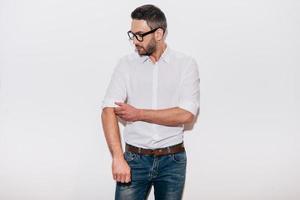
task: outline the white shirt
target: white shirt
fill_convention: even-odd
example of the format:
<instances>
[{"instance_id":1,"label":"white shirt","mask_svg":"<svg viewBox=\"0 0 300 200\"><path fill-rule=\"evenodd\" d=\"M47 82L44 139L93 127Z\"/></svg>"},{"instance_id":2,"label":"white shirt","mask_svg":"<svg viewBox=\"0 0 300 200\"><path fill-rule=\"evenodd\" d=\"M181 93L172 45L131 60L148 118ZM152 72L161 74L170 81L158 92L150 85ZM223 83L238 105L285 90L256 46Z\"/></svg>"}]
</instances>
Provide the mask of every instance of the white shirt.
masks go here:
<instances>
[{"instance_id":1,"label":"white shirt","mask_svg":"<svg viewBox=\"0 0 300 200\"><path fill-rule=\"evenodd\" d=\"M200 91L199 86L200 82L198 68L197 64L194 59L167 47L159 59L154 65L148 56L140 56L136 53L122 57L115 68L104 98L102 102L102 109L105 107L119 107L114 102L124 102L141 109L165 109L175 107L179 107L188 111L195 115L198 111L200 98ZM127 122L124 129L124 141L129 144L139 147L146 148L160 148L177 144L183 142L184 125L174 126L167 126L150 123L142 121Z\"/></svg>"}]
</instances>

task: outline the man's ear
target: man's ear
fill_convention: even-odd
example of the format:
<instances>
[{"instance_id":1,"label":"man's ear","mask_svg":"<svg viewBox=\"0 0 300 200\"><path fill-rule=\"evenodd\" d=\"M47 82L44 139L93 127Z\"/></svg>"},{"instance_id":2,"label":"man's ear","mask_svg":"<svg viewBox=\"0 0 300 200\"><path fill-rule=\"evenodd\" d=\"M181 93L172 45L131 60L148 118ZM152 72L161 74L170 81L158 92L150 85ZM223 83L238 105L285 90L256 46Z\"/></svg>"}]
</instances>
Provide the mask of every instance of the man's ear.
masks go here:
<instances>
[{"instance_id":1,"label":"man's ear","mask_svg":"<svg viewBox=\"0 0 300 200\"><path fill-rule=\"evenodd\" d=\"M164 35L164 30L161 28L160 28L155 32L155 36L156 40L160 41L161 40L163 39Z\"/></svg>"}]
</instances>

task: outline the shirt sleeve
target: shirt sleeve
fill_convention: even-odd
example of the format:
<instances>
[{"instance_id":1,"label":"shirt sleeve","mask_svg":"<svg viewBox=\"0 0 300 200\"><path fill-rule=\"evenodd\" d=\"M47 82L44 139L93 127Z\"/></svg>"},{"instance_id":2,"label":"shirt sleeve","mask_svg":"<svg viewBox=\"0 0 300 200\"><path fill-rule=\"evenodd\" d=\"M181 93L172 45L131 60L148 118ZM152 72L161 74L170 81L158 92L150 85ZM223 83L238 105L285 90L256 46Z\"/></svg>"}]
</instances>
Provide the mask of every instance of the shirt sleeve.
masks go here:
<instances>
[{"instance_id":1,"label":"shirt sleeve","mask_svg":"<svg viewBox=\"0 0 300 200\"><path fill-rule=\"evenodd\" d=\"M197 114L200 103L200 80L199 75L198 66L195 60L193 59L192 58L189 64L186 68L184 73L183 74L182 82L181 83L180 90L179 107L188 111L195 115Z\"/></svg>"},{"instance_id":2,"label":"shirt sleeve","mask_svg":"<svg viewBox=\"0 0 300 200\"><path fill-rule=\"evenodd\" d=\"M117 102L125 102L126 98L127 98L126 85L126 72L123 67L122 64L121 60L120 60L114 69L113 73L111 77L110 82L108 86L103 100L102 99L102 103L101 107L102 109L106 107L117 107L119 106L114 103Z\"/></svg>"}]
</instances>

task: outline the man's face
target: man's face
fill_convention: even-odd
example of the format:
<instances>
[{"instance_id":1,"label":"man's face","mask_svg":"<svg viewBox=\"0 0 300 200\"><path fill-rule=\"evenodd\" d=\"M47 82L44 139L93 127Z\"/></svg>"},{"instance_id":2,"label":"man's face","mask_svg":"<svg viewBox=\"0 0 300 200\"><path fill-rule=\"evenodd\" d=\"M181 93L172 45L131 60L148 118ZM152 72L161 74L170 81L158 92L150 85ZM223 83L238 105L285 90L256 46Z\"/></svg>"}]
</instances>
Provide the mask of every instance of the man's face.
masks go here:
<instances>
[{"instance_id":1,"label":"man's face","mask_svg":"<svg viewBox=\"0 0 300 200\"><path fill-rule=\"evenodd\" d=\"M140 56L146 55L149 56L156 50L156 41L154 35L156 33L152 33L143 37L143 41L142 42L138 41L134 36L133 43L135 46L136 50ZM152 29L146 24L148 23L144 20L139 20L133 19L131 25L131 31L136 34L141 34L149 31Z\"/></svg>"}]
</instances>

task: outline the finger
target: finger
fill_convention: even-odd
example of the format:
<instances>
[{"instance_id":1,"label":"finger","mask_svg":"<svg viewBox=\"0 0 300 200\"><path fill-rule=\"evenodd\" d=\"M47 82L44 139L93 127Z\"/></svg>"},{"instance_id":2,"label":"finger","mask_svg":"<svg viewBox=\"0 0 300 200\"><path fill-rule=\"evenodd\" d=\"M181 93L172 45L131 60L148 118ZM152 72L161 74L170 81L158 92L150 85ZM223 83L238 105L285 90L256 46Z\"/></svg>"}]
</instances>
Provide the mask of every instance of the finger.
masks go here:
<instances>
[{"instance_id":1,"label":"finger","mask_svg":"<svg viewBox=\"0 0 300 200\"><path fill-rule=\"evenodd\" d=\"M126 174L122 174L121 182L124 183L126 179Z\"/></svg>"},{"instance_id":2,"label":"finger","mask_svg":"<svg viewBox=\"0 0 300 200\"><path fill-rule=\"evenodd\" d=\"M119 113L115 113L116 116L121 117L121 114Z\"/></svg>"},{"instance_id":3,"label":"finger","mask_svg":"<svg viewBox=\"0 0 300 200\"><path fill-rule=\"evenodd\" d=\"M114 113L116 113L120 114L120 112L127 112L123 109L117 109L119 110L114 110Z\"/></svg>"},{"instance_id":4,"label":"finger","mask_svg":"<svg viewBox=\"0 0 300 200\"><path fill-rule=\"evenodd\" d=\"M120 174L117 174L116 179L116 181L121 182L122 179Z\"/></svg>"},{"instance_id":5,"label":"finger","mask_svg":"<svg viewBox=\"0 0 300 200\"><path fill-rule=\"evenodd\" d=\"M120 115L120 111L116 111L114 112L116 115Z\"/></svg>"},{"instance_id":6,"label":"finger","mask_svg":"<svg viewBox=\"0 0 300 200\"><path fill-rule=\"evenodd\" d=\"M126 111L120 110L115 111L116 114L122 114Z\"/></svg>"},{"instance_id":7,"label":"finger","mask_svg":"<svg viewBox=\"0 0 300 200\"><path fill-rule=\"evenodd\" d=\"M123 109L120 107L114 107L114 111L116 111L114 112L119 111Z\"/></svg>"},{"instance_id":8,"label":"finger","mask_svg":"<svg viewBox=\"0 0 300 200\"><path fill-rule=\"evenodd\" d=\"M118 177L118 181L122 183L124 183L125 178L124 174L119 174Z\"/></svg>"},{"instance_id":9,"label":"finger","mask_svg":"<svg viewBox=\"0 0 300 200\"><path fill-rule=\"evenodd\" d=\"M113 174L113 179L116 180L117 179L117 175L115 174Z\"/></svg>"},{"instance_id":10,"label":"finger","mask_svg":"<svg viewBox=\"0 0 300 200\"><path fill-rule=\"evenodd\" d=\"M123 120L127 121L127 118L123 115L118 116L120 115L117 116Z\"/></svg>"},{"instance_id":11,"label":"finger","mask_svg":"<svg viewBox=\"0 0 300 200\"><path fill-rule=\"evenodd\" d=\"M131 181L131 176L129 172L126 176L125 182L127 183Z\"/></svg>"},{"instance_id":12,"label":"finger","mask_svg":"<svg viewBox=\"0 0 300 200\"><path fill-rule=\"evenodd\" d=\"M125 116L126 115L126 111L121 111L114 114L121 116Z\"/></svg>"},{"instance_id":13,"label":"finger","mask_svg":"<svg viewBox=\"0 0 300 200\"><path fill-rule=\"evenodd\" d=\"M120 102L115 102L116 105L122 106L124 103Z\"/></svg>"}]
</instances>

